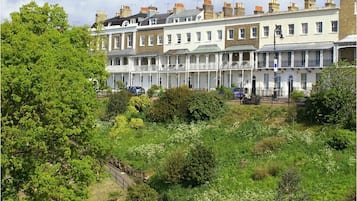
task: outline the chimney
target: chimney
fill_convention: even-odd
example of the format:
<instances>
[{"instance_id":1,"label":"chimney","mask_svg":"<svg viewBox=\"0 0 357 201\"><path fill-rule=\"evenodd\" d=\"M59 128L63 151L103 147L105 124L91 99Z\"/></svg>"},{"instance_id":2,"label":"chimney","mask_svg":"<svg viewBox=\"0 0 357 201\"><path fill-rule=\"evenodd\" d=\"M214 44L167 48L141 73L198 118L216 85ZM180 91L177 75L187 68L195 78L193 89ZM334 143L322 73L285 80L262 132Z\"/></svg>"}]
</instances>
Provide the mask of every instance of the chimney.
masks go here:
<instances>
[{"instance_id":1,"label":"chimney","mask_svg":"<svg viewBox=\"0 0 357 201\"><path fill-rule=\"evenodd\" d=\"M95 20L96 24L100 24L104 22L107 18L107 14L103 11L97 11L96 16L96 22Z\"/></svg>"},{"instance_id":2,"label":"chimney","mask_svg":"<svg viewBox=\"0 0 357 201\"><path fill-rule=\"evenodd\" d=\"M236 5L234 9L234 15L237 16L244 16L245 14L245 9L243 3L236 3Z\"/></svg>"},{"instance_id":3,"label":"chimney","mask_svg":"<svg viewBox=\"0 0 357 201\"><path fill-rule=\"evenodd\" d=\"M335 5L334 0L327 0L326 4L325 2L325 7L330 8L335 8L336 7L336 3Z\"/></svg>"},{"instance_id":4,"label":"chimney","mask_svg":"<svg viewBox=\"0 0 357 201\"><path fill-rule=\"evenodd\" d=\"M141 7L140 12L140 13L147 14L149 9L147 8L149 7Z\"/></svg>"},{"instance_id":5,"label":"chimney","mask_svg":"<svg viewBox=\"0 0 357 201\"><path fill-rule=\"evenodd\" d=\"M213 18L213 13L214 15L213 8L214 8L212 4L212 0L204 0L203 8L204 12L204 20L214 19Z\"/></svg>"},{"instance_id":6,"label":"chimney","mask_svg":"<svg viewBox=\"0 0 357 201\"><path fill-rule=\"evenodd\" d=\"M274 13L279 12L279 8L280 4L279 5L278 0L271 0L271 2L269 4L269 13Z\"/></svg>"},{"instance_id":7,"label":"chimney","mask_svg":"<svg viewBox=\"0 0 357 201\"><path fill-rule=\"evenodd\" d=\"M131 10L129 6L125 6L123 5L120 10L120 16L124 18L127 17L131 16Z\"/></svg>"},{"instance_id":8,"label":"chimney","mask_svg":"<svg viewBox=\"0 0 357 201\"><path fill-rule=\"evenodd\" d=\"M291 3L289 7L288 5L288 11L298 11L299 9L296 5L295 3Z\"/></svg>"},{"instance_id":9,"label":"chimney","mask_svg":"<svg viewBox=\"0 0 357 201\"><path fill-rule=\"evenodd\" d=\"M263 14L264 13L263 8L262 6L255 6L254 14Z\"/></svg>"},{"instance_id":10,"label":"chimney","mask_svg":"<svg viewBox=\"0 0 357 201\"><path fill-rule=\"evenodd\" d=\"M173 13L176 14L180 13L180 12L184 11L185 7L184 9L184 4L180 3L175 3L173 10Z\"/></svg>"},{"instance_id":11,"label":"chimney","mask_svg":"<svg viewBox=\"0 0 357 201\"><path fill-rule=\"evenodd\" d=\"M316 0L304 0L304 8L307 9L315 9L316 7Z\"/></svg>"},{"instance_id":12,"label":"chimney","mask_svg":"<svg viewBox=\"0 0 357 201\"><path fill-rule=\"evenodd\" d=\"M224 2L223 10L224 16L225 17L232 17L233 9L230 3Z\"/></svg>"}]
</instances>

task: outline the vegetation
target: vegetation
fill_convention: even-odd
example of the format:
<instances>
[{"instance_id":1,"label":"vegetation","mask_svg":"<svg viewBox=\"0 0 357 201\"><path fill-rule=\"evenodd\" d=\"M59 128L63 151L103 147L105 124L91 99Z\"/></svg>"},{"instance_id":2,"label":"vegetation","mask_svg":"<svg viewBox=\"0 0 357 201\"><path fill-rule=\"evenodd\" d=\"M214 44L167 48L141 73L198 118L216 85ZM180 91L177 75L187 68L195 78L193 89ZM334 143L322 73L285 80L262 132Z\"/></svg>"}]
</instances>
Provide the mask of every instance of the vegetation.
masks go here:
<instances>
[{"instance_id":1,"label":"vegetation","mask_svg":"<svg viewBox=\"0 0 357 201\"><path fill-rule=\"evenodd\" d=\"M112 93L109 97L109 100L107 106L107 118L110 119L115 117L119 114L122 114L126 112L127 110L128 105L129 101L132 96L133 95L129 92L124 90L116 93Z\"/></svg>"},{"instance_id":2,"label":"vegetation","mask_svg":"<svg viewBox=\"0 0 357 201\"><path fill-rule=\"evenodd\" d=\"M28 200L82 200L87 198L87 186L95 180L99 167L96 159L98 151L97 145L92 143L96 134L94 113L97 105L93 80L106 80L105 63L105 56L100 52L93 52L89 55L89 46L91 38L87 27L70 27L67 20L67 16L63 9L57 5L44 4L41 8L34 1L21 7L19 12L11 13L11 21L4 22L1 26L1 65L2 69L1 90L1 103L2 113L1 124L2 128L1 145L1 184L2 200L18 200L20 194Z\"/></svg>"},{"instance_id":3,"label":"vegetation","mask_svg":"<svg viewBox=\"0 0 357 201\"><path fill-rule=\"evenodd\" d=\"M199 92L193 94L188 98L187 103L189 119L195 121L208 120L213 119L220 115L221 114L223 110L225 105L221 98L216 95L217 94L211 93L203 92Z\"/></svg>"},{"instance_id":4,"label":"vegetation","mask_svg":"<svg viewBox=\"0 0 357 201\"><path fill-rule=\"evenodd\" d=\"M341 127L353 130L356 130L356 68L346 63L339 63L338 65L326 68L323 69L320 80L313 89L310 96L306 102L305 109L298 110L298 116L300 120L320 124L334 124Z\"/></svg>"},{"instance_id":5,"label":"vegetation","mask_svg":"<svg viewBox=\"0 0 357 201\"><path fill-rule=\"evenodd\" d=\"M140 184L128 187L128 195L126 200L129 201L157 201L159 196L157 192L148 185L144 183L140 183Z\"/></svg>"}]
</instances>

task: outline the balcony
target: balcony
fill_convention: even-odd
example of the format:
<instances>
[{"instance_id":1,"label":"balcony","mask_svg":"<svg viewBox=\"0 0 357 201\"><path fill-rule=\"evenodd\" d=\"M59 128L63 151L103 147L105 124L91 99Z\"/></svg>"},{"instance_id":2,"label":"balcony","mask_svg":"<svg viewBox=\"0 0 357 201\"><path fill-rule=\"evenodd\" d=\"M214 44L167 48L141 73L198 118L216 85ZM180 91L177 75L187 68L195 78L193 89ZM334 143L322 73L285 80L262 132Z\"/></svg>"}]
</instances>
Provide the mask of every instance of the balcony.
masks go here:
<instances>
[{"instance_id":1,"label":"balcony","mask_svg":"<svg viewBox=\"0 0 357 201\"><path fill-rule=\"evenodd\" d=\"M186 69L184 64L177 64L179 65L174 64L171 64L167 65L162 65L160 69L160 71L167 71L165 72L170 71L185 71L185 69Z\"/></svg>"},{"instance_id":2,"label":"balcony","mask_svg":"<svg viewBox=\"0 0 357 201\"><path fill-rule=\"evenodd\" d=\"M106 69L109 73L122 73L126 72L124 73L131 72L133 69L128 65L114 65L110 66L107 66Z\"/></svg>"},{"instance_id":3,"label":"balcony","mask_svg":"<svg viewBox=\"0 0 357 201\"><path fill-rule=\"evenodd\" d=\"M134 71L139 72L147 72L158 71L159 67L155 65L147 66L149 65L144 65L140 66L134 66Z\"/></svg>"}]
</instances>

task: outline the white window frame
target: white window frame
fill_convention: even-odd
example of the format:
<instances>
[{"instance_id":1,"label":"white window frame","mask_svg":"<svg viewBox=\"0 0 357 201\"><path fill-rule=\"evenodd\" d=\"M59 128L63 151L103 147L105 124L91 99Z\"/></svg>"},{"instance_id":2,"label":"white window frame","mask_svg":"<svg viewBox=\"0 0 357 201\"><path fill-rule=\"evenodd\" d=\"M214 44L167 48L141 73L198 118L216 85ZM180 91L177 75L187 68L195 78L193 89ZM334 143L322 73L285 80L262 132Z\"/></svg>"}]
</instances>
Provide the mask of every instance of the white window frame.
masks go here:
<instances>
[{"instance_id":1,"label":"white window frame","mask_svg":"<svg viewBox=\"0 0 357 201\"><path fill-rule=\"evenodd\" d=\"M337 20L333 20L332 22L331 20L331 32L333 33L337 33L338 31L338 21Z\"/></svg>"},{"instance_id":2,"label":"white window frame","mask_svg":"<svg viewBox=\"0 0 357 201\"><path fill-rule=\"evenodd\" d=\"M307 35L309 31L308 23L302 23L301 26L301 34L303 35Z\"/></svg>"},{"instance_id":3,"label":"white window frame","mask_svg":"<svg viewBox=\"0 0 357 201\"><path fill-rule=\"evenodd\" d=\"M149 35L148 38L148 46L154 46L154 36L153 35Z\"/></svg>"},{"instance_id":4,"label":"white window frame","mask_svg":"<svg viewBox=\"0 0 357 201\"><path fill-rule=\"evenodd\" d=\"M172 44L172 35L171 34L167 34L167 43L168 45Z\"/></svg>"},{"instance_id":5,"label":"white window frame","mask_svg":"<svg viewBox=\"0 0 357 201\"><path fill-rule=\"evenodd\" d=\"M212 39L212 32L210 31L208 31L206 32L207 36L207 41L211 41Z\"/></svg>"},{"instance_id":6,"label":"white window frame","mask_svg":"<svg viewBox=\"0 0 357 201\"><path fill-rule=\"evenodd\" d=\"M120 45L121 47L120 42L120 36L114 36L114 49L120 49Z\"/></svg>"},{"instance_id":7,"label":"white window frame","mask_svg":"<svg viewBox=\"0 0 357 201\"><path fill-rule=\"evenodd\" d=\"M140 36L140 41L139 45L141 46L145 46L145 36Z\"/></svg>"},{"instance_id":8,"label":"white window frame","mask_svg":"<svg viewBox=\"0 0 357 201\"><path fill-rule=\"evenodd\" d=\"M301 86L301 89L306 90L307 90L307 73L301 73L301 84L300 82Z\"/></svg>"},{"instance_id":9,"label":"white window frame","mask_svg":"<svg viewBox=\"0 0 357 201\"><path fill-rule=\"evenodd\" d=\"M217 30L217 38L219 41L223 40L223 34L222 30Z\"/></svg>"},{"instance_id":10,"label":"white window frame","mask_svg":"<svg viewBox=\"0 0 357 201\"><path fill-rule=\"evenodd\" d=\"M316 34L322 34L323 32L323 25L322 21L318 22L315 23L316 29L315 28Z\"/></svg>"},{"instance_id":11,"label":"white window frame","mask_svg":"<svg viewBox=\"0 0 357 201\"><path fill-rule=\"evenodd\" d=\"M238 39L243 40L241 39L246 39L246 29L244 28L239 28L239 34Z\"/></svg>"},{"instance_id":12,"label":"white window frame","mask_svg":"<svg viewBox=\"0 0 357 201\"><path fill-rule=\"evenodd\" d=\"M163 36L162 35L158 35L157 38L157 45L162 45L163 43Z\"/></svg>"},{"instance_id":13,"label":"white window frame","mask_svg":"<svg viewBox=\"0 0 357 201\"><path fill-rule=\"evenodd\" d=\"M133 35L128 35L127 38L127 46L128 48L132 48L133 46Z\"/></svg>"},{"instance_id":14,"label":"white window frame","mask_svg":"<svg viewBox=\"0 0 357 201\"><path fill-rule=\"evenodd\" d=\"M295 25L293 24L289 24L288 27L288 35L292 36L293 35L295 34Z\"/></svg>"},{"instance_id":15,"label":"white window frame","mask_svg":"<svg viewBox=\"0 0 357 201\"><path fill-rule=\"evenodd\" d=\"M263 37L269 37L269 26L263 26Z\"/></svg>"},{"instance_id":16,"label":"white window frame","mask_svg":"<svg viewBox=\"0 0 357 201\"><path fill-rule=\"evenodd\" d=\"M177 41L176 40L177 44L181 44L182 40L182 36L179 32L177 35L176 33L176 37Z\"/></svg>"},{"instance_id":17,"label":"white window frame","mask_svg":"<svg viewBox=\"0 0 357 201\"><path fill-rule=\"evenodd\" d=\"M192 41L191 33L186 33L186 42L189 43Z\"/></svg>"},{"instance_id":18,"label":"white window frame","mask_svg":"<svg viewBox=\"0 0 357 201\"><path fill-rule=\"evenodd\" d=\"M201 42L202 38L201 36L201 32L196 32L196 40L197 42Z\"/></svg>"},{"instance_id":19,"label":"white window frame","mask_svg":"<svg viewBox=\"0 0 357 201\"><path fill-rule=\"evenodd\" d=\"M258 32L258 28L256 26L252 26L254 27L251 27L250 36L250 38L255 39L253 38L257 38L258 33L256 32Z\"/></svg>"},{"instance_id":20,"label":"white window frame","mask_svg":"<svg viewBox=\"0 0 357 201\"><path fill-rule=\"evenodd\" d=\"M227 39L230 40L234 40L234 29L228 29L227 32Z\"/></svg>"}]
</instances>

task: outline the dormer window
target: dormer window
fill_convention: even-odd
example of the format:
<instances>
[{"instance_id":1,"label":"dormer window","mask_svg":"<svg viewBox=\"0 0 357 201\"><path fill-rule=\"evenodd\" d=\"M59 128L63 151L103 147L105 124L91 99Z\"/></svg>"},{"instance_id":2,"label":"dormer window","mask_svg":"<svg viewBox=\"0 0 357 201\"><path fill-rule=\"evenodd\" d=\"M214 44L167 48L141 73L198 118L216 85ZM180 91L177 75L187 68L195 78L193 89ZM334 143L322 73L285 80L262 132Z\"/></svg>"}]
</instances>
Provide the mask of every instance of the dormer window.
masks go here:
<instances>
[{"instance_id":1,"label":"dormer window","mask_svg":"<svg viewBox=\"0 0 357 201\"><path fill-rule=\"evenodd\" d=\"M153 25L157 24L157 18L151 18L149 21L150 26L151 25Z\"/></svg>"},{"instance_id":2,"label":"dormer window","mask_svg":"<svg viewBox=\"0 0 357 201\"><path fill-rule=\"evenodd\" d=\"M130 24L135 24L136 23L136 19L134 18L132 19L130 19Z\"/></svg>"},{"instance_id":3,"label":"dormer window","mask_svg":"<svg viewBox=\"0 0 357 201\"><path fill-rule=\"evenodd\" d=\"M175 18L174 21L174 23L178 23L179 22L179 18Z\"/></svg>"},{"instance_id":4,"label":"dormer window","mask_svg":"<svg viewBox=\"0 0 357 201\"><path fill-rule=\"evenodd\" d=\"M190 17L186 17L185 20L187 22L192 21L192 16Z\"/></svg>"},{"instance_id":5,"label":"dormer window","mask_svg":"<svg viewBox=\"0 0 357 201\"><path fill-rule=\"evenodd\" d=\"M129 25L129 22L128 21L124 21L122 24L123 27L125 27Z\"/></svg>"}]
</instances>

